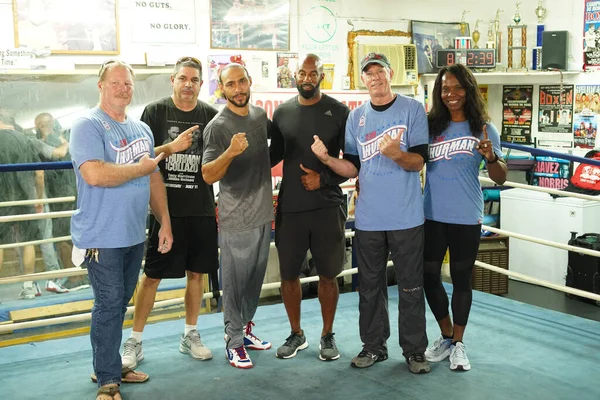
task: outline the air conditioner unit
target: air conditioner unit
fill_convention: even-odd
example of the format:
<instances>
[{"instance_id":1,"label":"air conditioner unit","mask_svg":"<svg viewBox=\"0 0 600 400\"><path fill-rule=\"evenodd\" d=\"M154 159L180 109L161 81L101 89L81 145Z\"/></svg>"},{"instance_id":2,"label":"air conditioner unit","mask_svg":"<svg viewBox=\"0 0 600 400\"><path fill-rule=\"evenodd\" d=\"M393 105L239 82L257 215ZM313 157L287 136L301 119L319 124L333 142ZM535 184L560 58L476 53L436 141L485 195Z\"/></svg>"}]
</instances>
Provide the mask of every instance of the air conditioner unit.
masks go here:
<instances>
[{"instance_id":1,"label":"air conditioner unit","mask_svg":"<svg viewBox=\"0 0 600 400\"><path fill-rule=\"evenodd\" d=\"M355 68L354 75L357 88L365 88L361 79L360 62L366 54L372 52L383 53L388 59L394 72L394 76L392 80L392 86L397 86L418 85L417 56L416 46L413 44L387 44L383 45L371 44L356 44L354 64Z\"/></svg>"}]
</instances>

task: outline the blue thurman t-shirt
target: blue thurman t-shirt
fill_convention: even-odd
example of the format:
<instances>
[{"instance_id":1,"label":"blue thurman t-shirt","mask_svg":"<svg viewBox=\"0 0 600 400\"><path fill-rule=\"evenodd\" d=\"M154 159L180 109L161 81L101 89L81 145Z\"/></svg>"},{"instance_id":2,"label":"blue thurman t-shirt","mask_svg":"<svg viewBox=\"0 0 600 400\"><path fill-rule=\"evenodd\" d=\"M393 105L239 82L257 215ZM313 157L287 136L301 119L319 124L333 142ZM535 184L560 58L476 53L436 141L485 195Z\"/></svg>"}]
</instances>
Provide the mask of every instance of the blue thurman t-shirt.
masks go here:
<instances>
[{"instance_id":1,"label":"blue thurman t-shirt","mask_svg":"<svg viewBox=\"0 0 600 400\"><path fill-rule=\"evenodd\" d=\"M483 198L479 178L479 166L484 157L477 151L476 147L483 138L483 133L479 132L477 138L471 133L469 123L465 122L451 122L446 130L437 137L432 138L429 147L429 159L427 165L426 183L424 192L425 204L425 215L427 219L445 223L471 225L481 224L483 217ZM498 157L502 157L499 134L496 128L492 123L487 123L488 138L492 143L494 152Z\"/></svg>"},{"instance_id":2,"label":"blue thurman t-shirt","mask_svg":"<svg viewBox=\"0 0 600 400\"><path fill-rule=\"evenodd\" d=\"M428 143L428 126L425 112L421 103L404 95L398 95L390 108L381 112L375 111L369 102L364 103L350 113L346 126L345 153L359 156L361 166L359 175L360 191L355 212L355 224L358 229L368 231L388 231L412 228L424 224L423 201L418 171L407 171L390 159L379 152L379 144L384 135L388 134L394 139L401 135L401 150L406 151L410 148Z\"/></svg>"},{"instance_id":3,"label":"blue thurman t-shirt","mask_svg":"<svg viewBox=\"0 0 600 400\"><path fill-rule=\"evenodd\" d=\"M96 248L119 248L132 246L144 242L146 238L145 232L150 193L149 176L134 179L116 187L101 187L88 185L81 175L79 167L87 161L96 160L117 164L129 164L138 162L145 154L154 157L154 141L151 131L145 123L128 118L122 123L115 121L99 108L95 106L88 115L75 121L71 130L70 150L76 175L77 189L77 208L72 216L71 225L72 240L75 246L81 249Z\"/></svg>"}]
</instances>

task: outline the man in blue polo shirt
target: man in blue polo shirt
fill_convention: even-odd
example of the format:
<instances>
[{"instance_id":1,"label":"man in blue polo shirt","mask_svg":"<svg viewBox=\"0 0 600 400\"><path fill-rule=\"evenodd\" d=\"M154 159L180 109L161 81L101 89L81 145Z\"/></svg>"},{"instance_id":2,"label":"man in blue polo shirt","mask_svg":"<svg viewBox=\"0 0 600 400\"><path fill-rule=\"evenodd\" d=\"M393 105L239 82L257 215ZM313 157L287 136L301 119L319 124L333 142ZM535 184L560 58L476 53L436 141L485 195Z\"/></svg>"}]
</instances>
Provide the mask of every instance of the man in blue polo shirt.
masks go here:
<instances>
[{"instance_id":1,"label":"man in blue polo shirt","mask_svg":"<svg viewBox=\"0 0 600 400\"><path fill-rule=\"evenodd\" d=\"M361 189L355 210L356 225L355 244L358 258L359 324L363 350L352 360L351 365L358 368L365 368L388 358L387 340L390 335L386 266L390 252L395 266L399 295L399 313L398 318L399 342L410 371L414 373L426 373L431 369L423 354L428 344L425 328L425 308L423 290L423 202L419 173L427 159L428 137L427 119L423 106L415 100L391 91L391 82L394 72L386 56L378 53L369 53L361 62L361 78L369 92L370 100L350 113L346 126L344 159L330 156L322 141L316 136L312 148L317 157L337 174L350 178L358 175Z\"/></svg>"}]
</instances>

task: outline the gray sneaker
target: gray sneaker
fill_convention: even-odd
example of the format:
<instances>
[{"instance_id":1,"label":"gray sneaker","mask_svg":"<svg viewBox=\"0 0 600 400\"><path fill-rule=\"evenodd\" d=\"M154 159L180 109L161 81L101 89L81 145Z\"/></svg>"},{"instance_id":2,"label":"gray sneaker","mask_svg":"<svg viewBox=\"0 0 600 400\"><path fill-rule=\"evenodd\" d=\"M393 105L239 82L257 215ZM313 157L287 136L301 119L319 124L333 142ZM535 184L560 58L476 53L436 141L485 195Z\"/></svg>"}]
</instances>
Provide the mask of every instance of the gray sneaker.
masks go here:
<instances>
[{"instance_id":1,"label":"gray sneaker","mask_svg":"<svg viewBox=\"0 0 600 400\"><path fill-rule=\"evenodd\" d=\"M426 359L424 353L415 353L408 358L407 361L410 371L415 374L422 374L430 372L430 367L429 363Z\"/></svg>"},{"instance_id":2,"label":"gray sneaker","mask_svg":"<svg viewBox=\"0 0 600 400\"><path fill-rule=\"evenodd\" d=\"M187 335L181 337L180 345L179 349L181 353L188 354L193 358L200 360L208 360L212 359L212 354L210 350L203 344L201 340L200 335L196 329L190 331Z\"/></svg>"},{"instance_id":3,"label":"gray sneaker","mask_svg":"<svg viewBox=\"0 0 600 400\"><path fill-rule=\"evenodd\" d=\"M340 354L336 346L334 335L334 333L329 333L324 336L321 339L319 347L320 350L319 359L325 361L329 361L336 360L340 358Z\"/></svg>"},{"instance_id":4,"label":"gray sneaker","mask_svg":"<svg viewBox=\"0 0 600 400\"><path fill-rule=\"evenodd\" d=\"M35 285L30 285L32 286L22 286L22 289L19 295L19 299L24 300L28 300L33 299L37 296L37 291Z\"/></svg>"},{"instance_id":5,"label":"gray sneaker","mask_svg":"<svg viewBox=\"0 0 600 400\"><path fill-rule=\"evenodd\" d=\"M388 356L387 351L374 352L369 350L363 349L357 356L353 358L351 362L351 366L358 368L366 368L371 367L374 363L383 361L387 360Z\"/></svg>"},{"instance_id":6,"label":"gray sneaker","mask_svg":"<svg viewBox=\"0 0 600 400\"><path fill-rule=\"evenodd\" d=\"M137 364L144 360L144 356L142 346L142 342L138 342L135 338L131 337L126 340L123 346L122 362L122 366L134 369L137 367Z\"/></svg>"},{"instance_id":7,"label":"gray sneaker","mask_svg":"<svg viewBox=\"0 0 600 400\"><path fill-rule=\"evenodd\" d=\"M283 345L277 349L276 356L277 358L288 359L296 356L297 352L305 349L308 347L308 343L304 334L302 333L301 335L294 332L291 332L290 336L288 337Z\"/></svg>"}]
</instances>

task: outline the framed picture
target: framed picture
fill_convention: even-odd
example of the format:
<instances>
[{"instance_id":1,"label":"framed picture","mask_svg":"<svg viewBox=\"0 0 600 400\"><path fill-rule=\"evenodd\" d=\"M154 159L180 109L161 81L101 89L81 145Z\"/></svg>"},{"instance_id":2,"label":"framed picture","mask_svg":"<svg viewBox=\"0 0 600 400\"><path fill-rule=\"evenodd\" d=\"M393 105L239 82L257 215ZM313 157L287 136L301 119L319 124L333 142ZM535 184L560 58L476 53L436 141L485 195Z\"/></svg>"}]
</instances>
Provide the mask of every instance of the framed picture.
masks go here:
<instances>
[{"instance_id":1,"label":"framed picture","mask_svg":"<svg viewBox=\"0 0 600 400\"><path fill-rule=\"evenodd\" d=\"M290 0L210 0L211 32L211 48L216 49L262 50L288 51L290 38Z\"/></svg>"},{"instance_id":2,"label":"framed picture","mask_svg":"<svg viewBox=\"0 0 600 400\"><path fill-rule=\"evenodd\" d=\"M118 0L13 0L13 8L15 47L41 50L45 49L54 54L119 54L118 4Z\"/></svg>"},{"instance_id":3,"label":"framed picture","mask_svg":"<svg viewBox=\"0 0 600 400\"><path fill-rule=\"evenodd\" d=\"M470 35L469 26L465 23L461 28L461 23L446 23L418 21L412 21L411 26L413 44L416 45L417 50L418 74L429 73L433 73L437 71L436 64L437 50L454 48L454 39L457 37L465 37Z\"/></svg>"}]
</instances>

